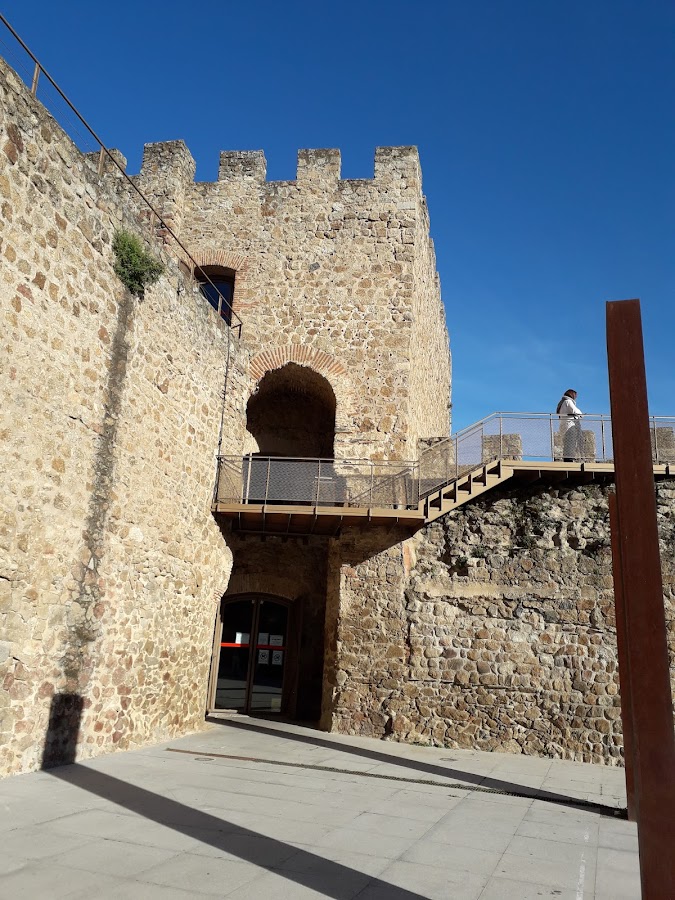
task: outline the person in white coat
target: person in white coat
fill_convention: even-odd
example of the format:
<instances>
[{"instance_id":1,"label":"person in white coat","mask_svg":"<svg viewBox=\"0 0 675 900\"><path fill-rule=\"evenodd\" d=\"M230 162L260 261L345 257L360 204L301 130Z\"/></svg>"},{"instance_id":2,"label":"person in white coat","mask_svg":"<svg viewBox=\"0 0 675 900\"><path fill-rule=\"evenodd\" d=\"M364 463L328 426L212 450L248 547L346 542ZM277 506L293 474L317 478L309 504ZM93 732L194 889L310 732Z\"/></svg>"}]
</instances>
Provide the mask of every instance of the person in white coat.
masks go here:
<instances>
[{"instance_id":1,"label":"person in white coat","mask_svg":"<svg viewBox=\"0 0 675 900\"><path fill-rule=\"evenodd\" d=\"M563 461L575 461L580 457L581 441L581 428L580 421L583 414L576 404L577 392L570 388L563 395L556 408L556 413L560 418L559 431L562 439L563 455Z\"/></svg>"}]
</instances>

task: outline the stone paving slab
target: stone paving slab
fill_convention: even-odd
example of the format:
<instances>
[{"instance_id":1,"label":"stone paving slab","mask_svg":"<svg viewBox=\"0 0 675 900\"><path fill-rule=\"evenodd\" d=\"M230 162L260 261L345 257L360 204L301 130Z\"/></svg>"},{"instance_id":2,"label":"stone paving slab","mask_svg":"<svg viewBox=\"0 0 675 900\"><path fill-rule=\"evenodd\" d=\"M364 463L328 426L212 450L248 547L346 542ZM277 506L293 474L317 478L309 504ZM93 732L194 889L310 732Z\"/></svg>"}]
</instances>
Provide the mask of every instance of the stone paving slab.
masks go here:
<instances>
[{"instance_id":1,"label":"stone paving slab","mask_svg":"<svg viewBox=\"0 0 675 900\"><path fill-rule=\"evenodd\" d=\"M144 898L228 897L234 900L329 898L368 900L523 900L547 898L562 900L633 900L640 897L636 828L616 813L625 804L623 770L526 757L421 747L322 733L295 725L239 717L214 723L207 730L176 741L0 782L0 898Z\"/></svg>"}]
</instances>

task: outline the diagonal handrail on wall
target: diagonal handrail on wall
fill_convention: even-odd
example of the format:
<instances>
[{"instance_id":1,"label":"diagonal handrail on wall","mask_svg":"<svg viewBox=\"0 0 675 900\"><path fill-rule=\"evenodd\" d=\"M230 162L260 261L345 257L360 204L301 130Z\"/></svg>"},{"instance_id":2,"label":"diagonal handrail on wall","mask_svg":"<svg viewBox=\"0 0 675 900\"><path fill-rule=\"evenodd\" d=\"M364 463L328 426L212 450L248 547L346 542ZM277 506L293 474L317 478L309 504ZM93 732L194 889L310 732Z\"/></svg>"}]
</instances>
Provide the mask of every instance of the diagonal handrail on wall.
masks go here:
<instances>
[{"instance_id":1,"label":"diagonal handrail on wall","mask_svg":"<svg viewBox=\"0 0 675 900\"><path fill-rule=\"evenodd\" d=\"M192 273L199 270L203 278L212 287L219 299L217 310L219 316L240 336L243 323L239 316L235 313L229 300L223 296L216 286L198 264L190 252L150 201L127 173L114 154L108 148L51 76L1 12L0 21L12 37L33 62L34 66L31 80L30 93L36 100L41 75L43 75L94 140L99 148L98 173L99 178L103 176L105 160L112 163L157 221L162 236L168 235L180 249L192 267ZM173 250L179 261L185 261ZM223 315L227 311L227 318Z\"/></svg>"}]
</instances>

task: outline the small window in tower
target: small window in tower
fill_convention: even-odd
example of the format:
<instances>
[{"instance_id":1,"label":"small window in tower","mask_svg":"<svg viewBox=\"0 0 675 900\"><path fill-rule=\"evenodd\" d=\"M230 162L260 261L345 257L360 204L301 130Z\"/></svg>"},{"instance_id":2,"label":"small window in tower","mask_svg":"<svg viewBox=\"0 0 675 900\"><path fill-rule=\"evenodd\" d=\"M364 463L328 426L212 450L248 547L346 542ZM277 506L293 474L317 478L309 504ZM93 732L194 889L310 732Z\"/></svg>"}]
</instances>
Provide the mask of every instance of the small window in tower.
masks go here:
<instances>
[{"instance_id":1,"label":"small window in tower","mask_svg":"<svg viewBox=\"0 0 675 900\"><path fill-rule=\"evenodd\" d=\"M199 284L201 293L205 298L224 320L230 326L232 318L232 307L234 291L235 274L233 270L214 266L208 266L195 270L195 277Z\"/></svg>"}]
</instances>

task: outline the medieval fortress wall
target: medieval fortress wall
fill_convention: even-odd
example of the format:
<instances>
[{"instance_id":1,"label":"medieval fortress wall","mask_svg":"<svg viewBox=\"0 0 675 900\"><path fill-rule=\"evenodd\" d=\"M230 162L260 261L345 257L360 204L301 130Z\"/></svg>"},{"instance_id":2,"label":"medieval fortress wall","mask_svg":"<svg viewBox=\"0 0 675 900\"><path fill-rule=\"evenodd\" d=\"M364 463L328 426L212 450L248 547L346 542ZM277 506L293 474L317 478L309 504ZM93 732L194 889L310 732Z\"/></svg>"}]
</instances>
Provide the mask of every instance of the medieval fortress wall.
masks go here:
<instances>
[{"instance_id":1,"label":"medieval fortress wall","mask_svg":"<svg viewBox=\"0 0 675 900\"><path fill-rule=\"evenodd\" d=\"M612 488L593 485L497 489L419 531L412 539L370 557L366 565L344 571L337 645L344 648L333 700L333 728L340 731L452 747L522 753L613 765L622 763L622 732L607 495ZM657 481L656 491L672 687L675 691L675 479Z\"/></svg>"},{"instance_id":2,"label":"medieval fortress wall","mask_svg":"<svg viewBox=\"0 0 675 900\"><path fill-rule=\"evenodd\" d=\"M141 301L129 295L113 272L112 235L121 224L139 233L138 206L123 179L110 175L98 180L97 172L7 66L0 64L0 229L2 329L0 352L3 386L0 434L0 772L22 771L40 766L52 695L78 693L85 699L79 753L83 757L172 735L201 726L216 604L227 584L232 556L210 512L220 425L228 330L205 302L194 294L168 256L166 273ZM224 451L240 452L247 359L244 349L233 345L230 352L229 406L224 433Z\"/></svg>"},{"instance_id":3,"label":"medieval fortress wall","mask_svg":"<svg viewBox=\"0 0 675 900\"><path fill-rule=\"evenodd\" d=\"M319 703L322 727L407 740L617 762L621 741L604 493L596 487L516 490L487 496L414 535L365 525L335 538L244 540L219 527L211 513L216 452L237 456L256 448L246 430L246 405L265 377L290 363L325 380L336 397L335 455L342 458L416 459L420 441L449 433L450 353L416 149L378 148L373 179L343 180L337 150L300 151L296 181L267 182L262 153L222 153L218 181L196 184L194 162L182 141L147 145L137 182L202 266L220 265L235 272L234 308L245 324L238 341L167 250L127 181L112 170L99 179L94 162L83 156L9 68L0 62L0 298L3 320L0 354L3 388L0 434L0 774L39 767L53 695L78 694L85 702L78 754L82 757L159 740L199 728L203 721L214 621L222 593L268 592L303 604L307 706ZM112 236L120 224L141 235L168 268L142 301L129 295L113 272ZM672 623L674 485L664 481L658 488L668 612Z\"/></svg>"}]
</instances>

